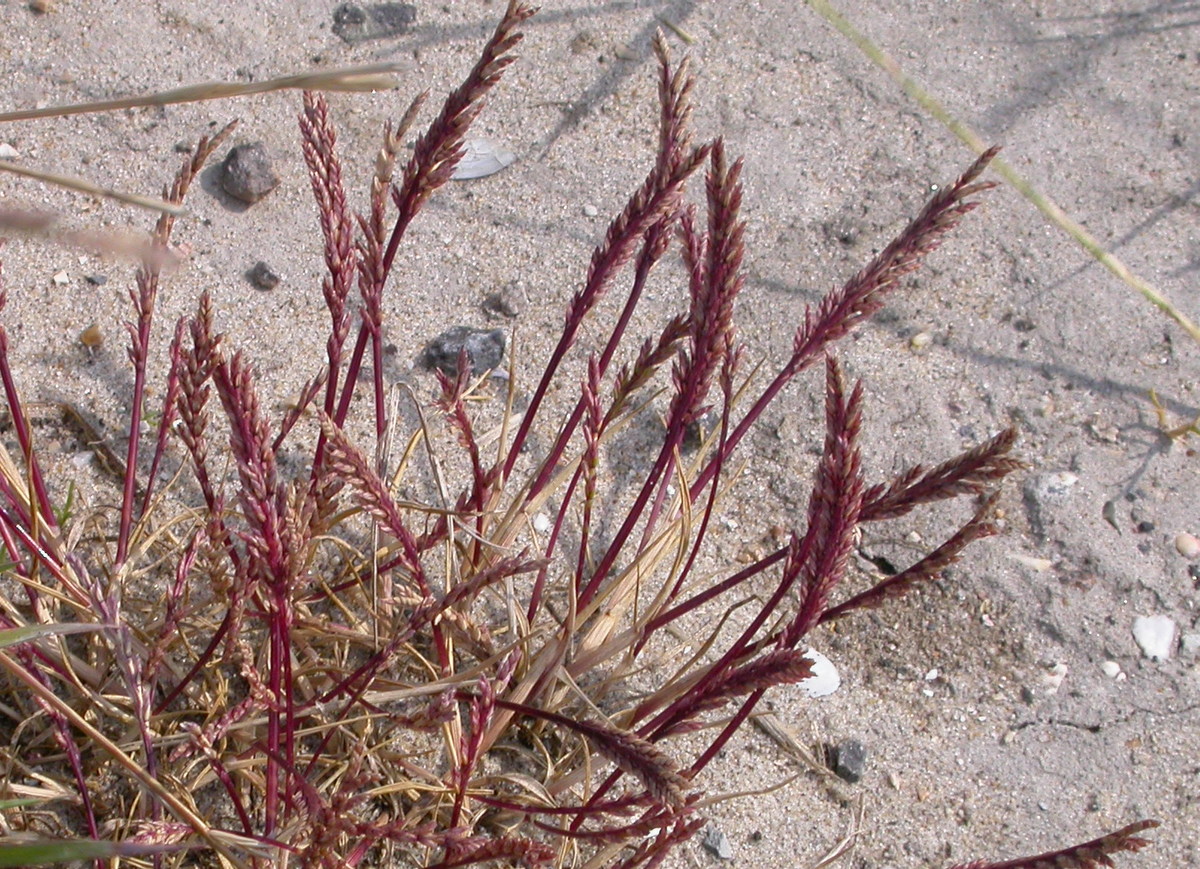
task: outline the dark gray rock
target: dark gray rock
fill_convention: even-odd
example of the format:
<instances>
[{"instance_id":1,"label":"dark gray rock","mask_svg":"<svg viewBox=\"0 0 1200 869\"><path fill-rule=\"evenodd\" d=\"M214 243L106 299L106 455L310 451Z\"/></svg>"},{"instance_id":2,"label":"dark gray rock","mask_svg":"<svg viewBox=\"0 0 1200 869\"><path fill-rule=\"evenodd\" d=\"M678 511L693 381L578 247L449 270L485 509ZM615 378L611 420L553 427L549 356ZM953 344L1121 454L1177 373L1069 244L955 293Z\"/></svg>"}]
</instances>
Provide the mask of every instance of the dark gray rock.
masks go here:
<instances>
[{"instance_id":1,"label":"dark gray rock","mask_svg":"<svg viewBox=\"0 0 1200 869\"><path fill-rule=\"evenodd\" d=\"M255 287L264 290L272 290L280 283L281 278L265 261L258 261L247 273L247 277Z\"/></svg>"},{"instance_id":2,"label":"dark gray rock","mask_svg":"<svg viewBox=\"0 0 1200 869\"><path fill-rule=\"evenodd\" d=\"M853 783L859 782L865 772L867 757L867 749L861 742L855 739L847 739L842 742L834 749L833 766L834 771L839 777L848 782Z\"/></svg>"},{"instance_id":3,"label":"dark gray rock","mask_svg":"<svg viewBox=\"0 0 1200 869\"><path fill-rule=\"evenodd\" d=\"M483 330L462 326L457 326L439 335L428 344L422 354L420 363L428 369L438 369L450 376L458 376L458 358L461 350L465 349L473 372L477 374L500 366L504 354L506 339L502 329Z\"/></svg>"},{"instance_id":4,"label":"dark gray rock","mask_svg":"<svg viewBox=\"0 0 1200 869\"><path fill-rule=\"evenodd\" d=\"M271 159L264 145L259 142L234 147L229 153L222 166L221 184L226 193L246 203L255 203L269 193L281 182L274 170Z\"/></svg>"},{"instance_id":5,"label":"dark gray rock","mask_svg":"<svg viewBox=\"0 0 1200 869\"><path fill-rule=\"evenodd\" d=\"M379 3L366 6L352 3L342 3L333 12L333 32L348 44L353 45L368 41L403 34L416 20L416 6L403 3Z\"/></svg>"}]
</instances>

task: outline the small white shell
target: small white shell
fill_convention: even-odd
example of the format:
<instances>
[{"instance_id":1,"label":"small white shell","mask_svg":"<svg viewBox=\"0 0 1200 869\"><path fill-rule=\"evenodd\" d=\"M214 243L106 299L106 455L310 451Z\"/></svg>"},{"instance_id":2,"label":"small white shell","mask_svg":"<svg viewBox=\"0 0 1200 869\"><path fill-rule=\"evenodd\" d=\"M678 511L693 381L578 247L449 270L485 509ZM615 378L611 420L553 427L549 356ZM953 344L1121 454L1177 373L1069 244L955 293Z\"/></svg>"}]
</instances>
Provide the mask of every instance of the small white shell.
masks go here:
<instances>
[{"instance_id":1,"label":"small white shell","mask_svg":"<svg viewBox=\"0 0 1200 869\"><path fill-rule=\"evenodd\" d=\"M840 687L841 681L837 668L827 657L812 649L805 651L805 655L812 663L813 675L797 684L812 698L817 698L832 694Z\"/></svg>"},{"instance_id":2,"label":"small white shell","mask_svg":"<svg viewBox=\"0 0 1200 869\"><path fill-rule=\"evenodd\" d=\"M452 175L452 180L468 180L486 177L496 173L510 165L516 160L516 155L493 140L482 138L464 140L465 154Z\"/></svg>"}]
</instances>

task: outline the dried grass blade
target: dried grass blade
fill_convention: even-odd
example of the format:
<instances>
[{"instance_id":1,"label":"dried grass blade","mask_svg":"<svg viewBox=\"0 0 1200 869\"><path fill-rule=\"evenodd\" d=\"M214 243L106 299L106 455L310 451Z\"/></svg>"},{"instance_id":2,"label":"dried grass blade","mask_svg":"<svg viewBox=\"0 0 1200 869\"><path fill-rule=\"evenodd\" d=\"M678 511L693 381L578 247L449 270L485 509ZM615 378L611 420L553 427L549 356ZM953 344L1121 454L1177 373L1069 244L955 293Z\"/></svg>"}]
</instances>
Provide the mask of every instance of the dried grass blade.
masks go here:
<instances>
[{"instance_id":1,"label":"dried grass blade","mask_svg":"<svg viewBox=\"0 0 1200 869\"><path fill-rule=\"evenodd\" d=\"M387 62L284 76L259 82L211 82L177 88L145 95L0 113L0 123L51 117L58 117L220 99L265 93L288 89L359 92L394 89L399 85L392 76L409 68L408 63Z\"/></svg>"},{"instance_id":2,"label":"dried grass blade","mask_svg":"<svg viewBox=\"0 0 1200 869\"><path fill-rule=\"evenodd\" d=\"M34 179L55 186L98 197L111 199L151 210L178 216L186 213L182 206L138 194L126 193L98 185L81 178L42 171L18 165L8 161L0 161L0 171ZM14 221L18 229L20 224Z\"/></svg>"}]
</instances>

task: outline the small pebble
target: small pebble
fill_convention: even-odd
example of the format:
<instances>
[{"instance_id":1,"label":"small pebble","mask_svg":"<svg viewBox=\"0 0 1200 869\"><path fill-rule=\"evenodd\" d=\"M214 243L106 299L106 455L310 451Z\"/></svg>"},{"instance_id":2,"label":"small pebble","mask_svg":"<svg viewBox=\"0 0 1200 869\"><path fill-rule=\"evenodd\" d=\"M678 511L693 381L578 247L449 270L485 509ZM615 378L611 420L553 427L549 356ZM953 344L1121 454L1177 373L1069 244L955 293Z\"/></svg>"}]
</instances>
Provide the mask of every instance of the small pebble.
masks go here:
<instances>
[{"instance_id":1,"label":"small pebble","mask_svg":"<svg viewBox=\"0 0 1200 869\"><path fill-rule=\"evenodd\" d=\"M102 286L106 284L108 279L104 274L90 274L85 277L85 279L88 283L94 286Z\"/></svg>"},{"instance_id":2,"label":"small pebble","mask_svg":"<svg viewBox=\"0 0 1200 869\"><path fill-rule=\"evenodd\" d=\"M926 672L924 676L924 680L930 682L934 681L938 678L940 674L939 669L935 667Z\"/></svg>"},{"instance_id":3,"label":"small pebble","mask_svg":"<svg viewBox=\"0 0 1200 869\"><path fill-rule=\"evenodd\" d=\"M481 308L488 316L495 318L513 319L520 315L520 309L515 299L515 295L510 289L490 294L482 301Z\"/></svg>"},{"instance_id":4,"label":"small pebble","mask_svg":"<svg viewBox=\"0 0 1200 869\"><path fill-rule=\"evenodd\" d=\"M1078 476L1068 471L1057 471L1040 475L1032 481L1037 490L1038 494L1045 496L1064 496L1078 483Z\"/></svg>"},{"instance_id":5,"label":"small pebble","mask_svg":"<svg viewBox=\"0 0 1200 869\"><path fill-rule=\"evenodd\" d=\"M51 12L54 5L53 0L31 0L28 4L29 9L34 12L40 14L45 14Z\"/></svg>"},{"instance_id":6,"label":"small pebble","mask_svg":"<svg viewBox=\"0 0 1200 869\"><path fill-rule=\"evenodd\" d=\"M502 361L506 342L505 333L502 329L481 330L459 325L440 334L427 345L421 357L421 364L428 369L436 368L450 376L457 376L459 353L464 347L474 373L480 374L490 369L498 368Z\"/></svg>"},{"instance_id":7,"label":"small pebble","mask_svg":"<svg viewBox=\"0 0 1200 869\"><path fill-rule=\"evenodd\" d=\"M258 142L234 147L228 154L222 166L221 184L226 193L244 202L252 204L260 200L278 186L280 179L274 170L272 162L264 144Z\"/></svg>"},{"instance_id":8,"label":"small pebble","mask_svg":"<svg viewBox=\"0 0 1200 869\"><path fill-rule=\"evenodd\" d=\"M403 34L416 20L416 6L403 3L381 3L365 6L353 3L342 3L334 10L332 31L348 44L353 45L363 42Z\"/></svg>"},{"instance_id":9,"label":"small pebble","mask_svg":"<svg viewBox=\"0 0 1200 869\"><path fill-rule=\"evenodd\" d=\"M1193 560L1200 556L1200 539L1190 533L1182 532L1176 536L1175 541L1176 548L1180 555L1188 559Z\"/></svg>"},{"instance_id":10,"label":"small pebble","mask_svg":"<svg viewBox=\"0 0 1200 869\"><path fill-rule=\"evenodd\" d=\"M1102 671L1107 677L1115 679L1121 672L1121 668L1117 662L1111 660L1107 660L1101 663L1100 667Z\"/></svg>"},{"instance_id":11,"label":"small pebble","mask_svg":"<svg viewBox=\"0 0 1200 869\"><path fill-rule=\"evenodd\" d=\"M867 750L863 743L855 739L849 739L840 743L835 749L833 769L838 776L849 783L856 783L860 781L865 771L867 756Z\"/></svg>"},{"instance_id":12,"label":"small pebble","mask_svg":"<svg viewBox=\"0 0 1200 869\"><path fill-rule=\"evenodd\" d=\"M1200 652L1200 632L1187 632L1182 635L1180 645L1182 653L1191 656L1195 655Z\"/></svg>"},{"instance_id":13,"label":"small pebble","mask_svg":"<svg viewBox=\"0 0 1200 869\"><path fill-rule=\"evenodd\" d=\"M69 277L66 271L61 271L53 275L52 280L55 285L63 286L69 283Z\"/></svg>"},{"instance_id":14,"label":"small pebble","mask_svg":"<svg viewBox=\"0 0 1200 869\"><path fill-rule=\"evenodd\" d=\"M703 846L721 860L731 860L734 855L732 845L725 833L716 827L708 827L705 832L702 841Z\"/></svg>"},{"instance_id":15,"label":"small pebble","mask_svg":"<svg viewBox=\"0 0 1200 869\"><path fill-rule=\"evenodd\" d=\"M1059 662L1054 665L1048 672L1042 675L1042 681L1047 695L1052 695L1056 694L1062 685L1069 671L1068 667L1065 663Z\"/></svg>"},{"instance_id":16,"label":"small pebble","mask_svg":"<svg viewBox=\"0 0 1200 869\"><path fill-rule=\"evenodd\" d=\"M277 287L281 280L280 276L264 261L258 261L247 273L248 278L254 286L262 290L268 291Z\"/></svg>"},{"instance_id":17,"label":"small pebble","mask_svg":"<svg viewBox=\"0 0 1200 869\"><path fill-rule=\"evenodd\" d=\"M0 159L8 160L12 160L19 157L19 152L10 144L6 142L0 142Z\"/></svg>"},{"instance_id":18,"label":"small pebble","mask_svg":"<svg viewBox=\"0 0 1200 869\"><path fill-rule=\"evenodd\" d=\"M81 332L79 338L81 344L90 350L94 350L103 344L103 335L102 331L98 325L92 324Z\"/></svg>"},{"instance_id":19,"label":"small pebble","mask_svg":"<svg viewBox=\"0 0 1200 869\"><path fill-rule=\"evenodd\" d=\"M535 531L541 534L549 532L553 524L550 519L545 513L537 513L532 520L532 525Z\"/></svg>"},{"instance_id":20,"label":"small pebble","mask_svg":"<svg viewBox=\"0 0 1200 869\"><path fill-rule=\"evenodd\" d=\"M928 332L922 331L912 336L909 341L909 345L912 350L918 352L926 348L932 341L932 335Z\"/></svg>"},{"instance_id":21,"label":"small pebble","mask_svg":"<svg viewBox=\"0 0 1200 869\"><path fill-rule=\"evenodd\" d=\"M584 215L590 218L598 217L599 211L598 207L589 203L582 206L582 210Z\"/></svg>"},{"instance_id":22,"label":"small pebble","mask_svg":"<svg viewBox=\"0 0 1200 869\"><path fill-rule=\"evenodd\" d=\"M1176 635L1176 624L1172 618L1161 615L1154 616L1139 616L1134 619L1132 630L1135 640L1145 656L1156 662L1160 662L1169 659L1174 648Z\"/></svg>"}]
</instances>

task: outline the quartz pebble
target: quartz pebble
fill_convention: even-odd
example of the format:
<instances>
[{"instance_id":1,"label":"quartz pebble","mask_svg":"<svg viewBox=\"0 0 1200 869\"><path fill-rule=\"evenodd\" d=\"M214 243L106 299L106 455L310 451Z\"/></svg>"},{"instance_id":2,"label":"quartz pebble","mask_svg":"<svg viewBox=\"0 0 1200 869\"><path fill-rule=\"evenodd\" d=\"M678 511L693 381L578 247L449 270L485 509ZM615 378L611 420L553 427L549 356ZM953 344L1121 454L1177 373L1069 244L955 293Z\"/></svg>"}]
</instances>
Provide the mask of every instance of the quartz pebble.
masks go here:
<instances>
[{"instance_id":1,"label":"quartz pebble","mask_svg":"<svg viewBox=\"0 0 1200 869\"><path fill-rule=\"evenodd\" d=\"M1200 540L1196 536L1186 532L1182 532L1177 535L1175 539L1175 546L1180 555L1189 559L1196 559L1200 554Z\"/></svg>"},{"instance_id":2,"label":"quartz pebble","mask_svg":"<svg viewBox=\"0 0 1200 869\"><path fill-rule=\"evenodd\" d=\"M1164 661L1170 658L1175 645L1176 627L1174 620L1167 616L1157 615L1155 616L1139 616L1134 619L1132 630L1135 640L1145 656L1157 662Z\"/></svg>"},{"instance_id":3,"label":"quartz pebble","mask_svg":"<svg viewBox=\"0 0 1200 869\"><path fill-rule=\"evenodd\" d=\"M1110 678L1117 678L1121 673L1120 665L1116 662L1111 660L1106 660L1100 664L1100 668L1105 675Z\"/></svg>"},{"instance_id":4,"label":"quartz pebble","mask_svg":"<svg viewBox=\"0 0 1200 869\"><path fill-rule=\"evenodd\" d=\"M1062 662L1058 662L1046 673L1042 677L1042 681L1045 687L1045 694L1050 695L1057 694L1065 679L1069 671L1068 665Z\"/></svg>"},{"instance_id":5,"label":"quartz pebble","mask_svg":"<svg viewBox=\"0 0 1200 869\"><path fill-rule=\"evenodd\" d=\"M0 142L0 159L11 160L19 157L18 151L10 144L6 142Z\"/></svg>"}]
</instances>

